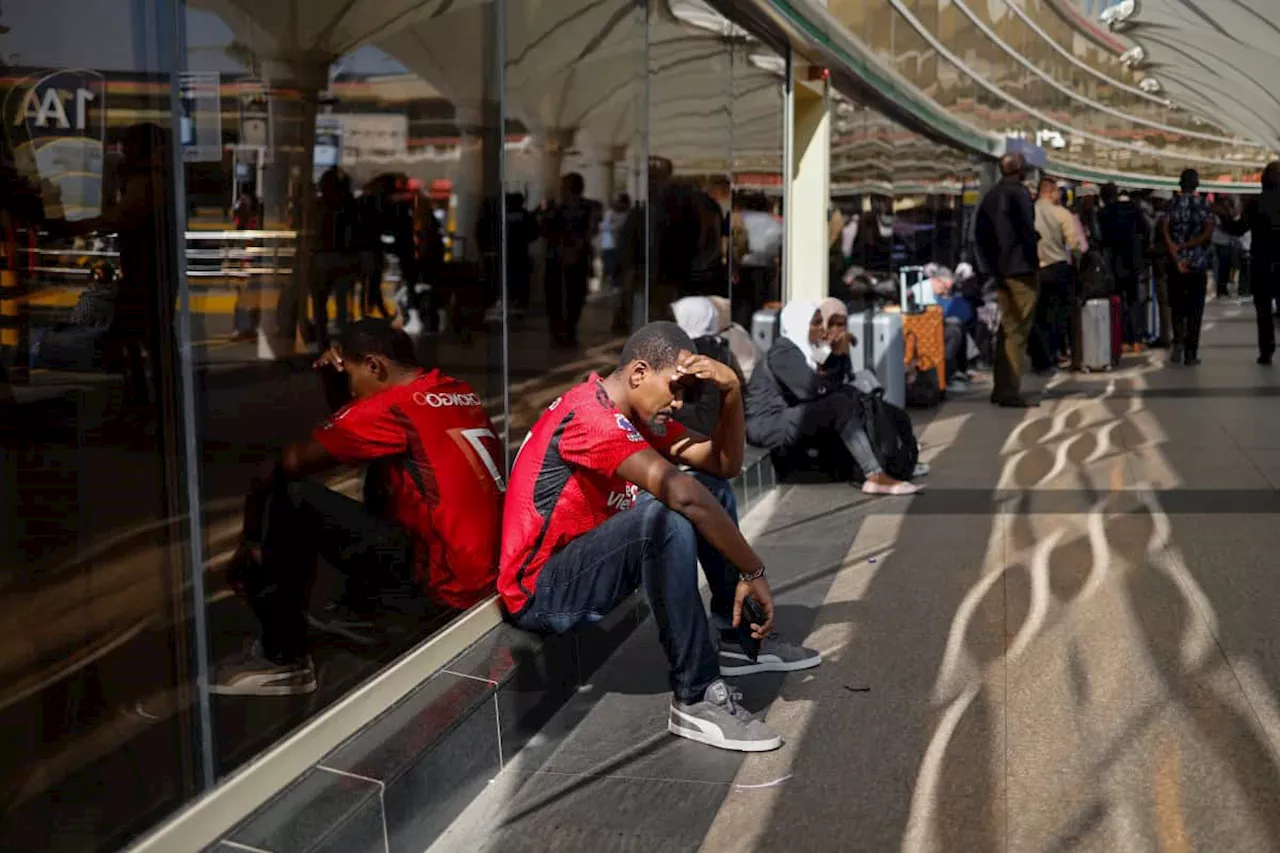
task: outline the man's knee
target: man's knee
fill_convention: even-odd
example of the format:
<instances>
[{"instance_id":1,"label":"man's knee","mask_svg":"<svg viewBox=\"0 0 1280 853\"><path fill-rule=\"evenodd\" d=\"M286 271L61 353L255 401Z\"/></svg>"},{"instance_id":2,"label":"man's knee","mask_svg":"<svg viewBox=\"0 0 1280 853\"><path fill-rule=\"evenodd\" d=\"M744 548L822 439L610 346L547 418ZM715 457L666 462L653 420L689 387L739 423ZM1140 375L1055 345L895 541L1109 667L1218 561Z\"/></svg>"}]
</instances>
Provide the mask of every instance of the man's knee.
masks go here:
<instances>
[{"instance_id":1,"label":"man's knee","mask_svg":"<svg viewBox=\"0 0 1280 853\"><path fill-rule=\"evenodd\" d=\"M671 551L686 552L696 556L696 530L687 518L656 499L640 500L629 512L639 512L644 535L661 547L664 552Z\"/></svg>"}]
</instances>

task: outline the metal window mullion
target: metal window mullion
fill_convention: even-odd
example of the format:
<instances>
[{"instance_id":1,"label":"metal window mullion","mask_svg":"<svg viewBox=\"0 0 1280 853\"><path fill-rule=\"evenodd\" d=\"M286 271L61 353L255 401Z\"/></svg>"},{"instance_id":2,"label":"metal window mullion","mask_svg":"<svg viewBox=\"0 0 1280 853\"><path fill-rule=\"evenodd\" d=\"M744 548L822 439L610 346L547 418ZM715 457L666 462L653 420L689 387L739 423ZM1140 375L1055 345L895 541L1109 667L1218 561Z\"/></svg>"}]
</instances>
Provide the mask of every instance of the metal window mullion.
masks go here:
<instances>
[{"instance_id":1,"label":"metal window mullion","mask_svg":"<svg viewBox=\"0 0 1280 853\"><path fill-rule=\"evenodd\" d=\"M191 341L191 300L185 260L185 229L179 229L174 242L172 263L178 294L174 333L177 343L178 386L181 417L180 436L188 522L187 539L187 558L189 562L191 609L194 632L194 648L191 661L194 665L198 715L198 738L202 784L205 791L216 786L212 714L209 686L209 659L210 649L206 607L200 454L195 429L196 418L194 365ZM182 114L179 75L186 61L185 0L155 0L153 7L158 17L167 13L173 15L165 27L157 26L157 34L170 36L159 40L163 51L166 44L171 52L160 64L169 68L171 122ZM185 169L179 133L170 146L174 179L173 184L175 217L185 217Z\"/></svg>"}]
</instances>

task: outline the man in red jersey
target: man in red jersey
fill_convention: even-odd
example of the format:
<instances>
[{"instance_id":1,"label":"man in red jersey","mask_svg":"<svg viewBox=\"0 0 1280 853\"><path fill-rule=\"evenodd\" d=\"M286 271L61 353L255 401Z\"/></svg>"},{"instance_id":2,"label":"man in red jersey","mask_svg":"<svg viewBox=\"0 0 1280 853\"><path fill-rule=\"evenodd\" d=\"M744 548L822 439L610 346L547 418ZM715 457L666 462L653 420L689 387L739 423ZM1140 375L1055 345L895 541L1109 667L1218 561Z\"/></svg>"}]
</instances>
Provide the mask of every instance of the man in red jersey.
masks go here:
<instances>
[{"instance_id":1,"label":"man in red jersey","mask_svg":"<svg viewBox=\"0 0 1280 853\"><path fill-rule=\"evenodd\" d=\"M763 564L738 531L732 490L724 478L735 476L741 467L745 439L741 389L733 369L699 354L690 338L673 322L654 322L637 331L625 344L617 371L603 380L594 375L556 400L534 426L516 459L506 502L498 591L515 624L530 631L562 632L602 617L644 583L667 658L673 695L667 728L674 734L726 749L756 752L778 748L782 738L739 706L720 675L805 669L821 663L819 654L772 635L773 604ZM722 394L714 435L696 435L674 420L685 389L698 382L714 382ZM748 596L759 605L760 616L749 624L760 653L753 659L738 633ZM711 628L698 588L699 562L711 588ZM676 463L693 469L693 474L681 472Z\"/></svg>"},{"instance_id":2,"label":"man in red jersey","mask_svg":"<svg viewBox=\"0 0 1280 853\"><path fill-rule=\"evenodd\" d=\"M337 345L316 363L345 375L354 400L318 426L309 439L288 445L270 473L257 479L246 505L243 542L232 569L261 624L262 636L245 659L221 667L212 691L226 695L290 695L314 691L317 681L307 648L307 595L317 555L349 577L343 611L323 626L352 637L360 609L376 591L410 587L424 592L433 605L461 611L493 592L499 540L503 483L500 445L479 396L464 382L417 366L411 338L382 319L364 319L350 326ZM343 463L369 463L363 504L306 477Z\"/></svg>"}]
</instances>

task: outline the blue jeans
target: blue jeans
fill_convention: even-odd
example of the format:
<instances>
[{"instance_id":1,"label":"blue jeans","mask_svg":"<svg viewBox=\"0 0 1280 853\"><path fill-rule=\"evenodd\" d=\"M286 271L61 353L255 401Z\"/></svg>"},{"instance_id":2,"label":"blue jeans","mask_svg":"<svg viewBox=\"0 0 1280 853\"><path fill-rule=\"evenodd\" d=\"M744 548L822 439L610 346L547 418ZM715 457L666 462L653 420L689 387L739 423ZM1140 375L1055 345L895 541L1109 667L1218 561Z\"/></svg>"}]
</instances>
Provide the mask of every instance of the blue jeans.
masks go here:
<instances>
[{"instance_id":1,"label":"blue jeans","mask_svg":"<svg viewBox=\"0 0 1280 853\"><path fill-rule=\"evenodd\" d=\"M700 701L707 686L719 677L718 650L698 589L697 564L700 560L712 593L711 616L718 631L732 637L732 613L738 570L698 534L690 521L643 491L635 505L575 540L551 558L539 573L531 602L515 620L518 626L529 631L563 633L585 623L599 621L643 583L670 666L670 685L677 699L689 702ZM696 475L737 523L736 501L729 482L701 474Z\"/></svg>"}]
</instances>

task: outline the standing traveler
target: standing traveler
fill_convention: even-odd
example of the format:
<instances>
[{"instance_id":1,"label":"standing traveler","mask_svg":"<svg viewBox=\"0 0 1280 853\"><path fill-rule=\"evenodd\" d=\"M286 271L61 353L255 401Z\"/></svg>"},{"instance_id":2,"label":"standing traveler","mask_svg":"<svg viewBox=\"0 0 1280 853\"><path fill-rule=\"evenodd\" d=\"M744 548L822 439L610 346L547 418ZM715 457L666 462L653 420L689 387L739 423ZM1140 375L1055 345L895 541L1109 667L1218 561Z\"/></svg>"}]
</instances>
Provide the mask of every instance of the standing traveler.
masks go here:
<instances>
[{"instance_id":1,"label":"standing traveler","mask_svg":"<svg viewBox=\"0 0 1280 853\"><path fill-rule=\"evenodd\" d=\"M1021 395L1020 384L1024 354L1035 313L1038 271L1036 217L1030 195L1024 185L1025 161L1019 153L1008 153L1000 159L1001 180L987 192L979 207L975 224L975 245L984 270L996 279L1000 315L992 403L1003 407L1024 408L1039 405L1035 401Z\"/></svg>"},{"instance_id":2,"label":"standing traveler","mask_svg":"<svg viewBox=\"0 0 1280 853\"><path fill-rule=\"evenodd\" d=\"M1261 179L1262 193L1246 203L1242 216L1225 224L1226 230L1233 234L1248 237L1250 242L1251 267L1248 272L1256 316L1259 354L1257 364L1267 366L1271 365L1276 346L1275 320L1273 309L1276 296L1280 293L1280 282L1276 281L1280 273L1280 161L1273 161L1264 168ZM1245 273L1242 268L1242 281Z\"/></svg>"},{"instance_id":3,"label":"standing traveler","mask_svg":"<svg viewBox=\"0 0 1280 853\"><path fill-rule=\"evenodd\" d=\"M1169 287L1174 329L1174 346L1169 363L1191 366L1199 364L1198 349L1201 325L1206 297L1207 273L1211 261L1210 242L1214 227L1213 216L1208 203L1198 192L1199 176L1195 169L1186 169L1180 177L1180 190L1169 204L1160 225L1160 235L1170 258Z\"/></svg>"},{"instance_id":4,"label":"standing traveler","mask_svg":"<svg viewBox=\"0 0 1280 853\"><path fill-rule=\"evenodd\" d=\"M1080 315L1080 297L1075 267L1085 248L1084 229L1077 218L1062 205L1060 192L1055 180L1046 177L1041 180L1035 207L1035 227L1038 238L1037 246L1039 294L1036 313L1036 336L1031 350L1033 368L1043 371L1062 365L1064 357L1070 351L1072 368L1078 370L1080 358L1077 333Z\"/></svg>"},{"instance_id":5,"label":"standing traveler","mask_svg":"<svg viewBox=\"0 0 1280 853\"><path fill-rule=\"evenodd\" d=\"M613 202L604 215L600 228L600 245L602 256L604 277L611 291L617 294L621 289L621 277L618 259L618 245L623 228L631 207L630 197L626 193L622 193Z\"/></svg>"},{"instance_id":6,"label":"standing traveler","mask_svg":"<svg viewBox=\"0 0 1280 853\"><path fill-rule=\"evenodd\" d=\"M314 336L321 352L329 347L328 301L332 295L335 302L337 328L340 335L349 323L352 290L360 272L359 257L355 241L356 207L348 176L336 167L330 167L320 177L317 217L316 251L313 260L313 275L311 290Z\"/></svg>"},{"instance_id":7,"label":"standing traveler","mask_svg":"<svg viewBox=\"0 0 1280 853\"><path fill-rule=\"evenodd\" d=\"M1211 238L1213 271L1216 293L1217 297L1229 297L1229 287L1233 266L1233 237L1220 225L1236 218L1235 208L1230 197L1218 193L1211 207L1215 224L1215 228Z\"/></svg>"},{"instance_id":8,"label":"standing traveler","mask_svg":"<svg viewBox=\"0 0 1280 853\"><path fill-rule=\"evenodd\" d=\"M1123 340L1127 349L1134 352L1141 345L1142 309L1140 289L1144 248L1148 235L1146 222L1139 207L1127 192L1122 193L1114 183L1108 183L1100 189L1104 207L1099 216L1100 244L1122 302L1122 320Z\"/></svg>"},{"instance_id":9,"label":"standing traveler","mask_svg":"<svg viewBox=\"0 0 1280 853\"><path fill-rule=\"evenodd\" d=\"M565 175L561 183L561 202L551 208L545 223L548 251L545 285L547 308L553 342L560 346L575 347L578 342L578 325L585 305L592 264L592 244L598 224L595 204L583 196L585 184L581 174L573 172Z\"/></svg>"},{"instance_id":10,"label":"standing traveler","mask_svg":"<svg viewBox=\"0 0 1280 853\"><path fill-rule=\"evenodd\" d=\"M1170 265L1163 239L1159 234L1159 222L1168 199L1153 191L1145 193L1140 205L1149 234L1146 250L1153 291L1152 297L1156 303L1154 316L1155 328L1150 330L1150 346L1154 349L1169 349L1173 342L1173 328L1169 292L1168 272Z\"/></svg>"}]
</instances>

